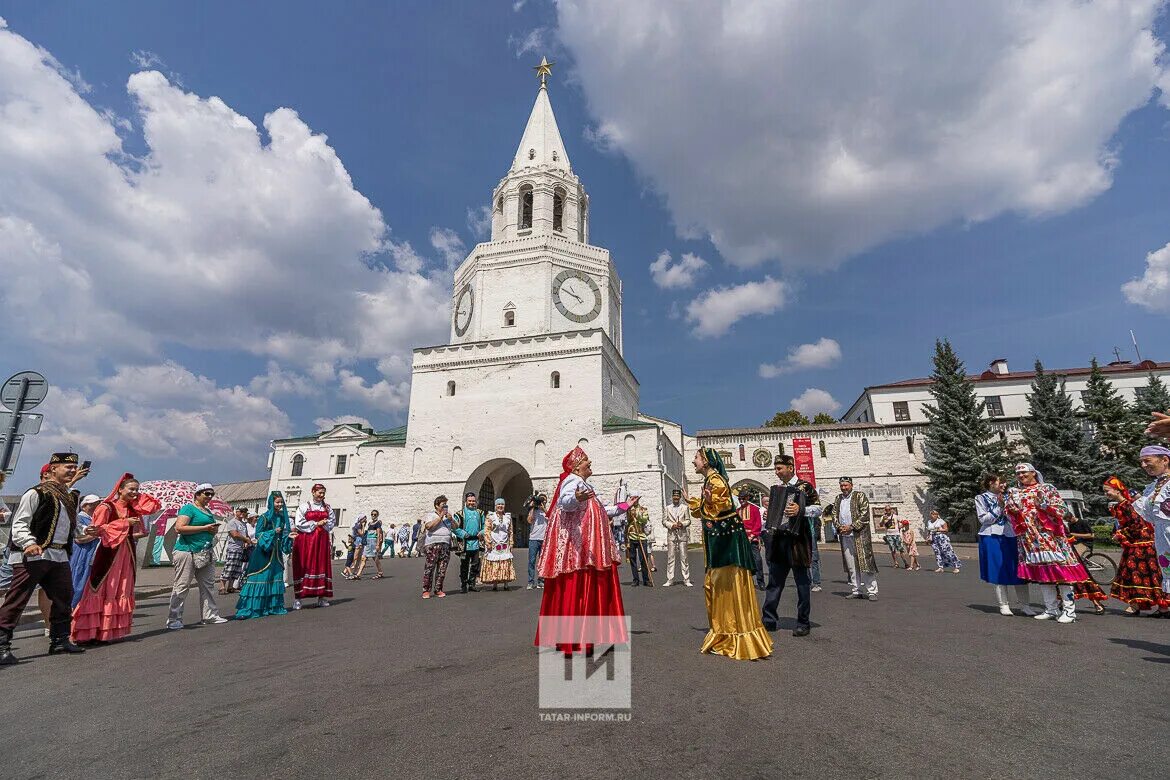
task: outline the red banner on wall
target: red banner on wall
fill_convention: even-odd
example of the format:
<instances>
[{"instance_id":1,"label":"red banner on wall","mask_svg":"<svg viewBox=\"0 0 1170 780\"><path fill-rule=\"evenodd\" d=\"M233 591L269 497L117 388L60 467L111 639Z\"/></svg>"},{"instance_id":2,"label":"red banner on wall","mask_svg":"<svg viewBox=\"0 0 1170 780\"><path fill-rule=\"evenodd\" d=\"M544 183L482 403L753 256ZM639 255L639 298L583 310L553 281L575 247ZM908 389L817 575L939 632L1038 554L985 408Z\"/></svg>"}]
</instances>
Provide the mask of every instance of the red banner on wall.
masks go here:
<instances>
[{"instance_id":1,"label":"red banner on wall","mask_svg":"<svg viewBox=\"0 0 1170 780\"><path fill-rule=\"evenodd\" d=\"M793 454L796 475L800 478L807 481L815 487L816 483L812 440L807 438L797 438L792 441Z\"/></svg>"}]
</instances>

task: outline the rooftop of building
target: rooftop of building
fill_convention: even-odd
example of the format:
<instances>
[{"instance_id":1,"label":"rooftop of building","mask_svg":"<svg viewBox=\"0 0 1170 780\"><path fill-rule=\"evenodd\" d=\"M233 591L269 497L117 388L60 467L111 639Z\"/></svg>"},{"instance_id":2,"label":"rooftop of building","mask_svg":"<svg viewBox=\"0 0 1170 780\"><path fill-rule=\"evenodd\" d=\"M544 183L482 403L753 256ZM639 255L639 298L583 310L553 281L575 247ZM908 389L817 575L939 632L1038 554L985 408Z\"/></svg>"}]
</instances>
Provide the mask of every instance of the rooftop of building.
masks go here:
<instances>
[{"instance_id":1,"label":"rooftop of building","mask_svg":"<svg viewBox=\"0 0 1170 780\"><path fill-rule=\"evenodd\" d=\"M253 501L259 499L267 499L269 488L269 479L263 479L220 484L215 486L216 497L230 505L237 502Z\"/></svg>"},{"instance_id":2,"label":"rooftop of building","mask_svg":"<svg viewBox=\"0 0 1170 780\"><path fill-rule=\"evenodd\" d=\"M993 361L990 367L981 373L968 375L968 379L974 383L991 382L1032 381L1036 375L1035 370L1023 371L1008 371L1006 361ZM1105 376L1113 376L1129 374L1146 374L1157 371L1170 371L1170 362L1157 362L1150 360L1144 360L1139 363L1128 361L1115 361L1100 367ZM929 377L920 377L866 387L866 391L927 386L933 384L933 379ZM1072 368L1054 369L1044 368L1046 373L1064 377L1087 376L1092 370L1090 366Z\"/></svg>"},{"instance_id":3,"label":"rooftop of building","mask_svg":"<svg viewBox=\"0 0 1170 780\"><path fill-rule=\"evenodd\" d=\"M880 429L894 427L899 424L885 425L877 423L833 423L831 424L814 424L798 426L736 428L699 430L694 435L695 439L750 435L779 435L810 434L820 432L847 431L856 430L860 431Z\"/></svg>"}]
</instances>

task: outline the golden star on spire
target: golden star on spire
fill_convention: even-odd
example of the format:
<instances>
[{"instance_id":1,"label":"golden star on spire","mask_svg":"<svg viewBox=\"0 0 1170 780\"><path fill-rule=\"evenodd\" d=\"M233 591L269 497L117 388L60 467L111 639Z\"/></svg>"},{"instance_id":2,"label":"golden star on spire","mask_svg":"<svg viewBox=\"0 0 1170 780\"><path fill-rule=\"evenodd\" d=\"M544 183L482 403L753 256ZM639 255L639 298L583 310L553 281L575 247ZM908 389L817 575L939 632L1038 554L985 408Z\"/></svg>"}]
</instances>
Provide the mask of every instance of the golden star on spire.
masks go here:
<instances>
[{"instance_id":1,"label":"golden star on spire","mask_svg":"<svg viewBox=\"0 0 1170 780\"><path fill-rule=\"evenodd\" d=\"M543 55L541 63L533 68L540 79L542 88L546 87L546 80L551 74L552 66L556 64L555 62L550 62Z\"/></svg>"}]
</instances>

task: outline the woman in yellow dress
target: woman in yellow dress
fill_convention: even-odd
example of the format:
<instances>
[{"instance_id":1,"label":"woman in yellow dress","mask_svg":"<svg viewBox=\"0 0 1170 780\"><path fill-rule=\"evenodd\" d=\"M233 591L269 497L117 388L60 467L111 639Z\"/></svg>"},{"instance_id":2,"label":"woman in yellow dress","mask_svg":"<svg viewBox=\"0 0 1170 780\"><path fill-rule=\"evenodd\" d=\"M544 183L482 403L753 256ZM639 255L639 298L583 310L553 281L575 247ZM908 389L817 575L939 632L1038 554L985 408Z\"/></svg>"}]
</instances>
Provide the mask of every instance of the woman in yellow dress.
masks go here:
<instances>
[{"instance_id":1,"label":"woman in yellow dress","mask_svg":"<svg viewBox=\"0 0 1170 780\"><path fill-rule=\"evenodd\" d=\"M705 477L700 498L687 498L691 513L702 521L706 560L704 588L710 628L701 647L703 653L721 654L737 660L755 660L769 656L773 649L772 639L763 626L753 582L754 569L750 543L745 529L732 503L726 470L719 454L712 449L704 448L695 454L695 471Z\"/></svg>"}]
</instances>

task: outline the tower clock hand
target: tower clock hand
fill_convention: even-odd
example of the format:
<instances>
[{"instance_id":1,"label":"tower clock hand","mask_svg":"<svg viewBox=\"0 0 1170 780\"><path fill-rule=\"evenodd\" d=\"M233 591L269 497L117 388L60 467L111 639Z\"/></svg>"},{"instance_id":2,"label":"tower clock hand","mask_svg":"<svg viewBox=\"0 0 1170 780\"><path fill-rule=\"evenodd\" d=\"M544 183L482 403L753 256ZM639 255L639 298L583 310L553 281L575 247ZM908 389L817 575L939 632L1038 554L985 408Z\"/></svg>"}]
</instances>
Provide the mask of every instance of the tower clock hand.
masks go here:
<instances>
[{"instance_id":1,"label":"tower clock hand","mask_svg":"<svg viewBox=\"0 0 1170 780\"><path fill-rule=\"evenodd\" d=\"M565 291L579 302L583 303L583 299L574 293L571 289L565 288Z\"/></svg>"}]
</instances>

